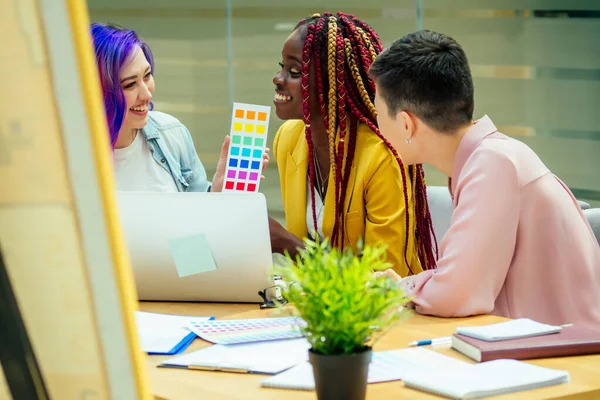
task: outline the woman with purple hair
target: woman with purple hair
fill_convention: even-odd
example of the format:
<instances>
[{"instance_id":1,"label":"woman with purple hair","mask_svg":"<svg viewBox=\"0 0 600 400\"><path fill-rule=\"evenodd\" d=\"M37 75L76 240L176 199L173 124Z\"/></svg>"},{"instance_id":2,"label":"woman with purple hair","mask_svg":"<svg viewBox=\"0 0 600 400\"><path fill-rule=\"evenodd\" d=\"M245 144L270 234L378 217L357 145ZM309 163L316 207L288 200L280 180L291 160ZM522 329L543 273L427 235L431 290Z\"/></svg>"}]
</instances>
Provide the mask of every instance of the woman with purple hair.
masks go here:
<instances>
[{"instance_id":1,"label":"woman with purple hair","mask_svg":"<svg viewBox=\"0 0 600 400\"><path fill-rule=\"evenodd\" d=\"M222 187L230 141L229 136L225 137L213 182L208 182L205 170L196 152L192 138L187 128L173 116L153 110L151 99L155 89L153 55L148 45L141 40L133 30L129 30L116 25L95 23L90 26L104 100L118 190L125 191L194 192L221 191ZM263 166L264 170L268 162L268 155L265 151Z\"/></svg>"}]
</instances>

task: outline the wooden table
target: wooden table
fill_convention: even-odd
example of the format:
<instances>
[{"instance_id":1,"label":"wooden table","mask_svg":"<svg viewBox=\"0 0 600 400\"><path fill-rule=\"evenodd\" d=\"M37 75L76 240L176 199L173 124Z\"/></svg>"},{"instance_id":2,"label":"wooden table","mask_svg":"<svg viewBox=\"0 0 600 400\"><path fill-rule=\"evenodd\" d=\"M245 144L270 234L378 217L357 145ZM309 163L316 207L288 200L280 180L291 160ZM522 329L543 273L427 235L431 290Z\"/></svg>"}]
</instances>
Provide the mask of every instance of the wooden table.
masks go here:
<instances>
[{"instance_id":1,"label":"wooden table","mask_svg":"<svg viewBox=\"0 0 600 400\"><path fill-rule=\"evenodd\" d=\"M315 392L281 390L261 388L259 383L266 375L157 368L157 364L172 356L147 356L147 365L152 392L158 399L171 400L205 399L216 400L267 400L284 399L289 400L316 399ZM570 371L571 383L508 395L501 398L520 399L544 399L553 398L584 399L600 399L600 355L535 360L530 362L537 365ZM444 319L415 315L398 325L384 336L375 346L375 350L388 350L406 347L410 341L426 338L447 336L454 332L457 326L466 325L482 325L502 321L499 317L485 316L457 319ZM260 310L258 305L238 304L179 303L140 302L140 308L144 311L194 316L212 316L229 319L254 318L277 316L277 310ZM440 399L435 396L405 388L401 381L368 385L367 399ZM459 359L470 360L453 350L446 348L433 350ZM209 346L210 344L197 338L185 353Z\"/></svg>"}]
</instances>

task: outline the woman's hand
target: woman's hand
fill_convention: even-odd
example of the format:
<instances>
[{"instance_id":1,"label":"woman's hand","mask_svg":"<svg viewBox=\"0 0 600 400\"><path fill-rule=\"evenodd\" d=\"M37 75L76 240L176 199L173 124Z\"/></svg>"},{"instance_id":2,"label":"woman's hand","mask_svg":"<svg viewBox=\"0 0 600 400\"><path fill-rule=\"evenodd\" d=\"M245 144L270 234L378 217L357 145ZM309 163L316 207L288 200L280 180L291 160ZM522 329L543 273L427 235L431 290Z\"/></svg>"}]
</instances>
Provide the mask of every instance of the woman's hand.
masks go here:
<instances>
[{"instance_id":1,"label":"woman's hand","mask_svg":"<svg viewBox=\"0 0 600 400\"><path fill-rule=\"evenodd\" d=\"M388 269L384 271L378 271L373 274L374 278L387 277L390 279L403 289L406 294L411 294L414 288L414 284L412 278L412 276L408 276L403 278L392 269ZM413 307L412 302L407 306Z\"/></svg>"},{"instance_id":2,"label":"woman's hand","mask_svg":"<svg viewBox=\"0 0 600 400\"><path fill-rule=\"evenodd\" d=\"M224 179L225 174L227 166L227 158L229 151L231 140L229 135L227 135L223 143L220 155L215 174L213 178L212 183L211 192L221 192L223 187ZM269 155L270 149L266 148L263 154L263 158L262 171L264 172L268 165L269 161ZM265 179L264 175L261 175L261 180Z\"/></svg>"},{"instance_id":3,"label":"woman's hand","mask_svg":"<svg viewBox=\"0 0 600 400\"><path fill-rule=\"evenodd\" d=\"M374 277L377 278L384 276L387 276L395 282L400 282L402 279L400 275L396 273L393 269L388 269L384 271L378 271L374 273Z\"/></svg>"},{"instance_id":4,"label":"woman's hand","mask_svg":"<svg viewBox=\"0 0 600 400\"><path fill-rule=\"evenodd\" d=\"M282 254L286 251L294 258L298 254L298 250L304 247L302 240L286 230L281 224L271 217L268 217L272 252Z\"/></svg>"}]
</instances>

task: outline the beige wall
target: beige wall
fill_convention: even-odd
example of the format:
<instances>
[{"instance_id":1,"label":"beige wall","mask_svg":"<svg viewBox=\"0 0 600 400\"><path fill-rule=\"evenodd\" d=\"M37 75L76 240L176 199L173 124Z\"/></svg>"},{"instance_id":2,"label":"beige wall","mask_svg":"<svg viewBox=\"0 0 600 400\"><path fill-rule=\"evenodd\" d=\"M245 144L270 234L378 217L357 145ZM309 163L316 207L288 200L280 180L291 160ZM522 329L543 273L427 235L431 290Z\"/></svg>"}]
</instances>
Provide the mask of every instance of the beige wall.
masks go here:
<instances>
[{"instance_id":1,"label":"beige wall","mask_svg":"<svg viewBox=\"0 0 600 400\"><path fill-rule=\"evenodd\" d=\"M550 168L570 186L578 197L600 205L600 88L600 4L597 0L582 1L562 0L420 0L375 0L367 2L352 0L277 2L262 0L231 0L229 12L226 2L191 0L173 2L166 8L163 1L119 0L89 0L91 21L114 21L138 31L151 46L156 58L156 83L155 103L158 109L176 115L190 128L202 161L212 177L223 136L228 133L230 121L229 108L231 101L271 104L273 92L272 78L278 67L282 45L294 24L300 19L315 12L340 10L354 13L371 24L386 44L420 26L450 34L464 46L472 64L476 87L476 116L487 114L506 132L524 141L534 148ZM273 162L262 187L273 214L283 216L276 168ZM562 10L570 8L595 12L597 18L582 18L578 15L563 13L550 18L534 17L534 10ZM444 184L444 177L432 170L427 181L431 184ZM273 113L269 133L272 139L280 122ZM417 18L418 3L421 18Z\"/></svg>"}]
</instances>

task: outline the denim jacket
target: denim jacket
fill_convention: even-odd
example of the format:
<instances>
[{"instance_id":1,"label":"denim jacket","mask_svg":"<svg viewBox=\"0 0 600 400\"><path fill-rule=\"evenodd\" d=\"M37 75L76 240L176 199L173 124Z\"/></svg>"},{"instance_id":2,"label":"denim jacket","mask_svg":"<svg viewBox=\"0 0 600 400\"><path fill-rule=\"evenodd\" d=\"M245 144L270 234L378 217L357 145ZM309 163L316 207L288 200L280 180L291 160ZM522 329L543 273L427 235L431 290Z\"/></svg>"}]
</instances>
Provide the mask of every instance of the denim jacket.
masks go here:
<instances>
[{"instance_id":1,"label":"denim jacket","mask_svg":"<svg viewBox=\"0 0 600 400\"><path fill-rule=\"evenodd\" d=\"M180 192L206 192L210 191L211 184L207 179L205 170L196 152L192 138L188 130L181 122L171 115L156 111L148 111L148 122L142 130L144 136L148 143L154 159L171 174Z\"/></svg>"}]
</instances>

